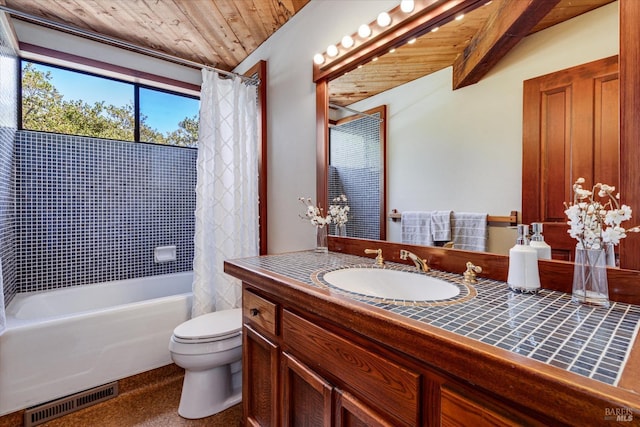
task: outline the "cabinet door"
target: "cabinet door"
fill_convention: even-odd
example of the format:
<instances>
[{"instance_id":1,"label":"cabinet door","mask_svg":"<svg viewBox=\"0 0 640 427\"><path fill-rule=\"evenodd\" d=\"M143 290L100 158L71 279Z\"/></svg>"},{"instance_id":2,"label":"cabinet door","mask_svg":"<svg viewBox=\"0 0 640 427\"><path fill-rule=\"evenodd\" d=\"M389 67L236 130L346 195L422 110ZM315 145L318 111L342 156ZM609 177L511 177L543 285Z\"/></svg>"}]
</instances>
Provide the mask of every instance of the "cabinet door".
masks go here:
<instances>
[{"instance_id":1,"label":"cabinet door","mask_svg":"<svg viewBox=\"0 0 640 427\"><path fill-rule=\"evenodd\" d=\"M287 310L283 310L282 321L283 321L282 332L284 350L288 351L327 377L330 377L335 386L348 391L370 407L376 407L377 411L389 419L397 420L396 426L414 426L420 424L421 416L420 402L421 392L421 374L377 354L374 346L363 347L342 336L321 327Z\"/></svg>"},{"instance_id":2,"label":"cabinet door","mask_svg":"<svg viewBox=\"0 0 640 427\"><path fill-rule=\"evenodd\" d=\"M282 409L283 417L283 426L308 426L331 427L332 401L332 385L289 354L283 353L282 361L283 391Z\"/></svg>"},{"instance_id":3,"label":"cabinet door","mask_svg":"<svg viewBox=\"0 0 640 427\"><path fill-rule=\"evenodd\" d=\"M243 332L243 410L247 426L279 426L279 403L277 399L279 383L278 379L279 357L280 351L279 347L258 333L249 326L245 324Z\"/></svg>"},{"instance_id":4,"label":"cabinet door","mask_svg":"<svg viewBox=\"0 0 640 427\"><path fill-rule=\"evenodd\" d=\"M393 424L386 422L380 415L360 401L348 392L340 390L335 390L336 396L335 423L335 427L393 427Z\"/></svg>"}]
</instances>

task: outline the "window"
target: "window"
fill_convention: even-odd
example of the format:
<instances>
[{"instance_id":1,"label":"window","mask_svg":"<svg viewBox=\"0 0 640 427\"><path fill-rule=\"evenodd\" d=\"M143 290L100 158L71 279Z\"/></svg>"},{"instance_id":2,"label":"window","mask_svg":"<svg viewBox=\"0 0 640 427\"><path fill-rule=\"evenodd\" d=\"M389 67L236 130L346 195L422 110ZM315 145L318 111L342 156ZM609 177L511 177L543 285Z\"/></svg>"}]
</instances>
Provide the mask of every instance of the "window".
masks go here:
<instances>
[{"instance_id":1,"label":"window","mask_svg":"<svg viewBox=\"0 0 640 427\"><path fill-rule=\"evenodd\" d=\"M163 143L182 146L194 146L198 141L199 100L197 99L144 87L139 87L140 133L140 141Z\"/></svg>"},{"instance_id":2,"label":"window","mask_svg":"<svg viewBox=\"0 0 640 427\"><path fill-rule=\"evenodd\" d=\"M197 144L199 99L185 95L59 67L30 61L22 61L22 129L131 141L136 141L192 147Z\"/></svg>"}]
</instances>

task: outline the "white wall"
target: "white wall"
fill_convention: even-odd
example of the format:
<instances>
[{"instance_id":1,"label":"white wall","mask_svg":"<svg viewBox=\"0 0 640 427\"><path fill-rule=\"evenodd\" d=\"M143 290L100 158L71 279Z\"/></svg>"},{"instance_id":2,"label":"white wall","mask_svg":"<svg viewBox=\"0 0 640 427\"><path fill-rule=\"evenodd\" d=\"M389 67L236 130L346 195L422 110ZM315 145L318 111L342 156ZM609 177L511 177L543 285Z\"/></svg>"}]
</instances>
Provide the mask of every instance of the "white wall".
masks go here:
<instances>
[{"instance_id":1,"label":"white wall","mask_svg":"<svg viewBox=\"0 0 640 427\"><path fill-rule=\"evenodd\" d=\"M261 59L268 61L268 178L269 192L268 196L269 252L275 253L312 248L315 244L314 230L309 223L299 218L299 214L303 213L303 206L296 199L300 196L315 198L315 158L316 136L315 87L312 76L314 54L325 50L329 44L336 43L346 34L352 34L361 23L374 21L379 12L392 9L399 2L391 0L368 1L350 0L313 0L264 43L235 70L242 73Z\"/></svg>"},{"instance_id":2,"label":"white wall","mask_svg":"<svg viewBox=\"0 0 640 427\"><path fill-rule=\"evenodd\" d=\"M461 211L487 212L493 215L506 215L512 210L521 210L522 85L524 80L618 53L618 19L617 2L536 34L522 41L478 84L452 91L451 68L446 69L354 105L361 110L388 103L388 207L403 210L451 209ZM296 200L299 195L314 196L315 189L315 92L312 80L312 56L356 29L359 23L372 21L380 11L391 9L397 2L381 2L313 0L237 68L241 71L263 58L269 62L268 106L269 110L269 252L278 252L311 247L313 243L310 227L296 216L301 210ZM504 253L513 243L513 231L492 230L490 250ZM400 223L389 223L389 240L399 241Z\"/></svg>"}]
</instances>

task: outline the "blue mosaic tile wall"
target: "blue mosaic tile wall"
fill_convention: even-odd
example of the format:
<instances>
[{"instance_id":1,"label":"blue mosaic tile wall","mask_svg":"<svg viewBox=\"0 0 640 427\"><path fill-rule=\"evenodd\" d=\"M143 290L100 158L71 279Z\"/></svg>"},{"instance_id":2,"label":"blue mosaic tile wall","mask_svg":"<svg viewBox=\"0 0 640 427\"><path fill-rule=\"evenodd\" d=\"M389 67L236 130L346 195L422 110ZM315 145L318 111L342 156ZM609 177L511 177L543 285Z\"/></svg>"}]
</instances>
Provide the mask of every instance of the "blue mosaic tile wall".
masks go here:
<instances>
[{"instance_id":1,"label":"blue mosaic tile wall","mask_svg":"<svg viewBox=\"0 0 640 427\"><path fill-rule=\"evenodd\" d=\"M4 21L0 21L0 259L2 264L3 282L3 293L5 305L9 303L18 290L16 279L16 245L14 200L15 196L14 175L14 138L17 126L17 96L18 62L17 55L9 41L8 31L4 26Z\"/></svg>"},{"instance_id":2,"label":"blue mosaic tile wall","mask_svg":"<svg viewBox=\"0 0 640 427\"><path fill-rule=\"evenodd\" d=\"M19 247L17 274L20 292L42 290L192 270L197 150L186 148L25 131L19 131L16 136L16 206ZM159 264L154 262L154 247L165 245L177 245L177 261Z\"/></svg>"}]
</instances>

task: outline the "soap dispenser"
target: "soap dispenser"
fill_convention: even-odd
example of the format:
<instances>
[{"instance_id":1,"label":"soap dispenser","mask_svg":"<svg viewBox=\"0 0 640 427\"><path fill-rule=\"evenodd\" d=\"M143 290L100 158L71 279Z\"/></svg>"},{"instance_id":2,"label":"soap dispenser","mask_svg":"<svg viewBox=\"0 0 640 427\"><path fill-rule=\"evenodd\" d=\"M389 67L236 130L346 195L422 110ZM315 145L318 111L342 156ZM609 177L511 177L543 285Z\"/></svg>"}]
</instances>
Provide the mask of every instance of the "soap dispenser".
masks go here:
<instances>
[{"instance_id":1,"label":"soap dispenser","mask_svg":"<svg viewBox=\"0 0 640 427\"><path fill-rule=\"evenodd\" d=\"M543 223L531 223L532 234L533 233L531 237L530 246L536 249L538 257L538 259L551 259L551 247L544 241L544 237L542 235L543 227Z\"/></svg>"},{"instance_id":2,"label":"soap dispenser","mask_svg":"<svg viewBox=\"0 0 640 427\"><path fill-rule=\"evenodd\" d=\"M507 282L510 289L516 292L523 293L537 293L540 287L540 282L538 268L538 255L536 249L530 246L528 240L529 226L524 224L518 224L517 229L518 235L515 246L512 247L509 252L509 265Z\"/></svg>"}]
</instances>

